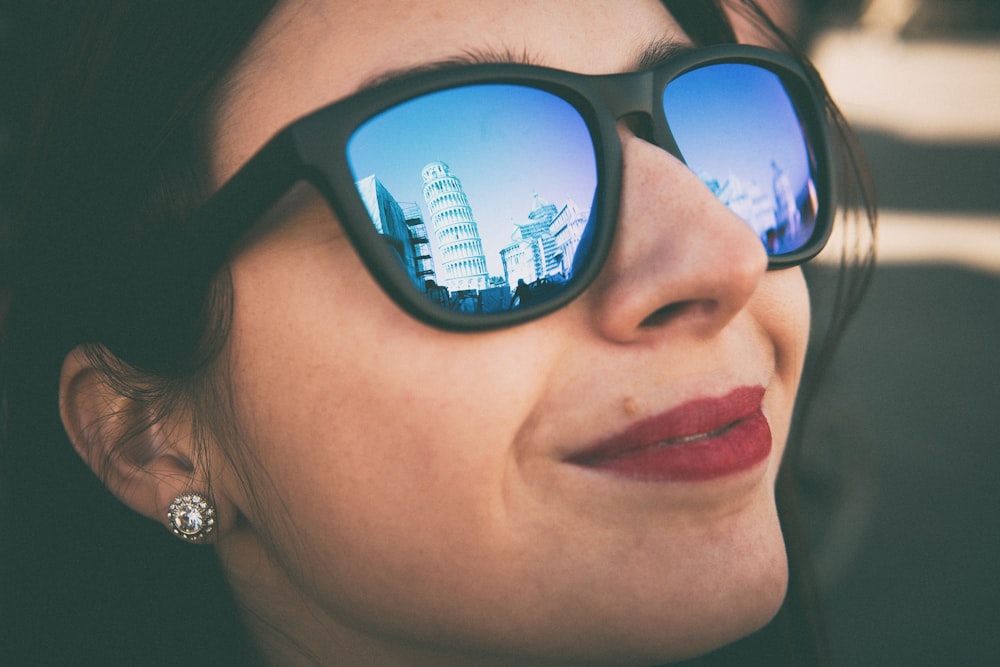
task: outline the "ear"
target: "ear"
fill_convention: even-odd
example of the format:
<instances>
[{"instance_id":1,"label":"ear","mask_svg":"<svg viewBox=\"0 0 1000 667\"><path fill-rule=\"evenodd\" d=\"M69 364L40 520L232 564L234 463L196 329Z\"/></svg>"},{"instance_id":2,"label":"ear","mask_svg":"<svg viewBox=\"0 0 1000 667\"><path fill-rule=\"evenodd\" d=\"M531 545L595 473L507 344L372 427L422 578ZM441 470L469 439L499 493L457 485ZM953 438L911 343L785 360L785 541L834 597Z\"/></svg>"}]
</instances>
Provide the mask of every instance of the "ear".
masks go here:
<instances>
[{"instance_id":1,"label":"ear","mask_svg":"<svg viewBox=\"0 0 1000 667\"><path fill-rule=\"evenodd\" d=\"M189 427L169 420L151 424L151 412L148 406L119 392L96 366L81 346L77 347L64 359L60 380L59 403L62 422L76 451L115 496L131 509L169 528L167 514L170 505L176 497L185 493L206 491L207 475L197 469Z\"/></svg>"}]
</instances>

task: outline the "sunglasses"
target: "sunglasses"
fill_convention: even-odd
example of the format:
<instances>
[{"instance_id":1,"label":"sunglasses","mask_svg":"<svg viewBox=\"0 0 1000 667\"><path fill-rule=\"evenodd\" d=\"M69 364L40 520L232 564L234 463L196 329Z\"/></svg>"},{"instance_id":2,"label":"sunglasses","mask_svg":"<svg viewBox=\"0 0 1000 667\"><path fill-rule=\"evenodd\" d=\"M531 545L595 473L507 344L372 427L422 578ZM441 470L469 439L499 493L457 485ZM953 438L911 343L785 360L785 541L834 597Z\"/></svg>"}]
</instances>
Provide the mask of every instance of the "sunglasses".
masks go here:
<instances>
[{"instance_id":1,"label":"sunglasses","mask_svg":"<svg viewBox=\"0 0 1000 667\"><path fill-rule=\"evenodd\" d=\"M372 276L400 307L427 324L450 330L486 330L527 322L565 305L581 293L599 273L610 250L619 211L622 159L616 121L637 113L650 119L649 140L688 166L712 193L757 233L774 269L797 265L817 255L830 235L832 210L827 123L822 98L801 64L785 55L748 45L724 45L687 52L650 71L591 76L526 65L482 64L420 73L366 90L296 120L267 143L201 208L191 229L202 247L215 246L223 257L258 218L297 182L309 181L327 201Z\"/></svg>"}]
</instances>

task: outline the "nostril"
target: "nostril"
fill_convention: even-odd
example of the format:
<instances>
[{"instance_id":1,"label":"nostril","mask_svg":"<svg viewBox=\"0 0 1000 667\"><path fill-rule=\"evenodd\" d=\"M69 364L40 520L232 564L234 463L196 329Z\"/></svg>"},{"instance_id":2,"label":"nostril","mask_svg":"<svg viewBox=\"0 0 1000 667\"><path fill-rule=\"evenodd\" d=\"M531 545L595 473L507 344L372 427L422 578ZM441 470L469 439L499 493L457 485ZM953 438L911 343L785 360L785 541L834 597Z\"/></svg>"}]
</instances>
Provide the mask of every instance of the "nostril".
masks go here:
<instances>
[{"instance_id":1,"label":"nostril","mask_svg":"<svg viewBox=\"0 0 1000 667\"><path fill-rule=\"evenodd\" d=\"M688 300L669 304L660 308L642 320L639 327L648 328L661 326L670 320L675 319L684 313L698 307L699 301L693 300Z\"/></svg>"}]
</instances>

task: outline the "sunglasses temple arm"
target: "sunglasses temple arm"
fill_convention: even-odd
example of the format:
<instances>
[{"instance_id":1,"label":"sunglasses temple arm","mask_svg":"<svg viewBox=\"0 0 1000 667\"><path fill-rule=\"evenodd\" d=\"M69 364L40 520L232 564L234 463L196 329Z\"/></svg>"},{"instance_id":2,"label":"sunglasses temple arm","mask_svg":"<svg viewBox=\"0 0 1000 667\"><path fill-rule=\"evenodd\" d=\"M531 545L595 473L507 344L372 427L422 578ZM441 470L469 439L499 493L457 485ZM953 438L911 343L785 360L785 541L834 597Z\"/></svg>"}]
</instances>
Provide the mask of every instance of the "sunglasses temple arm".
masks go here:
<instances>
[{"instance_id":1,"label":"sunglasses temple arm","mask_svg":"<svg viewBox=\"0 0 1000 667\"><path fill-rule=\"evenodd\" d=\"M216 269L225 262L229 251L242 235L246 233L267 209L277 201L297 182L305 178L300 155L290 132L286 130L275 137L214 194L188 223L185 244L190 252L204 256Z\"/></svg>"}]
</instances>

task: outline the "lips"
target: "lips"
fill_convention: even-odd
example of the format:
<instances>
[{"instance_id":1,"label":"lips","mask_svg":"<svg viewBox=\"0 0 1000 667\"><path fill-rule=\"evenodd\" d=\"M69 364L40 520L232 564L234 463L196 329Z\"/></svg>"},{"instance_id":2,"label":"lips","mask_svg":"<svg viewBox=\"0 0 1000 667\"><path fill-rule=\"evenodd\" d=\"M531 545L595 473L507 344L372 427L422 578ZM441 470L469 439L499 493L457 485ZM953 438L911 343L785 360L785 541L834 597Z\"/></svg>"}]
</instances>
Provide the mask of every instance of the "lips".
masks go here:
<instances>
[{"instance_id":1,"label":"lips","mask_svg":"<svg viewBox=\"0 0 1000 667\"><path fill-rule=\"evenodd\" d=\"M739 387L722 397L695 399L655 416L636 423L622 433L570 457L568 462L596 470L641 481L705 481L733 474L751 468L767 459L772 445L770 428L761 406L765 388L758 386Z\"/></svg>"}]
</instances>

